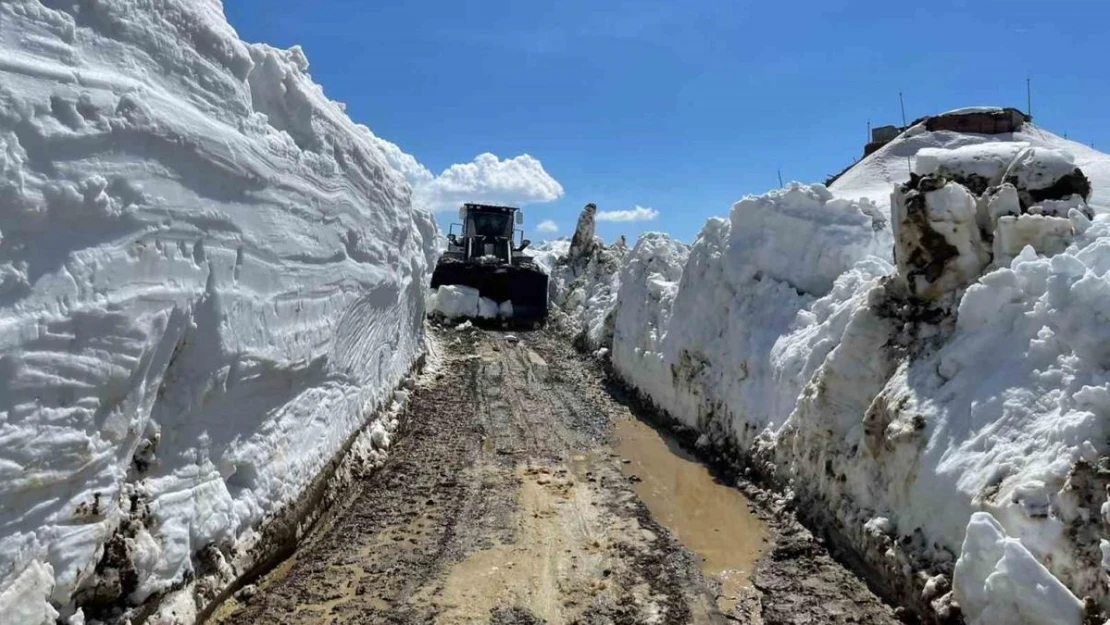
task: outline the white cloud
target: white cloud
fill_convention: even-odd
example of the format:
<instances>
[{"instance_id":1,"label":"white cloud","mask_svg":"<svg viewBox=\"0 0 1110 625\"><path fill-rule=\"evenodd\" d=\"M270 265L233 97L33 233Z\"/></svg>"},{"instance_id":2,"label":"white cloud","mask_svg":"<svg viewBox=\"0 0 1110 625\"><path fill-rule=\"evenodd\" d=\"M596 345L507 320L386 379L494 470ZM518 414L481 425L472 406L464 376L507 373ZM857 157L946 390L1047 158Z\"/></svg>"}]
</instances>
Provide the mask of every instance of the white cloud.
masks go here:
<instances>
[{"instance_id":1,"label":"white cloud","mask_svg":"<svg viewBox=\"0 0 1110 625\"><path fill-rule=\"evenodd\" d=\"M422 181L418 179L414 185L414 200L418 205L435 211L455 209L464 202L519 205L554 201L563 195L563 187L545 171L540 161L527 154L504 160L489 152L478 156L470 163L454 164L432 179Z\"/></svg>"},{"instance_id":2,"label":"white cloud","mask_svg":"<svg viewBox=\"0 0 1110 625\"><path fill-rule=\"evenodd\" d=\"M554 233L558 231L559 227L557 223L552 220L546 220L539 223L536 227L537 232L544 233Z\"/></svg>"},{"instance_id":3,"label":"white cloud","mask_svg":"<svg viewBox=\"0 0 1110 625\"><path fill-rule=\"evenodd\" d=\"M563 195L564 191L560 183L548 174L539 160L527 154L503 160L491 153L482 153L470 162L451 165L437 177L415 158L390 141L375 136L369 129L365 129L376 143L389 165L406 179L413 191L413 201L418 207L435 211L456 210L464 201L493 204L521 205L554 201Z\"/></svg>"},{"instance_id":4,"label":"white cloud","mask_svg":"<svg viewBox=\"0 0 1110 625\"><path fill-rule=\"evenodd\" d=\"M637 206L633 209L628 210L606 211L598 212L595 217L597 221L622 222L649 221L654 220L660 213L654 209Z\"/></svg>"}]
</instances>

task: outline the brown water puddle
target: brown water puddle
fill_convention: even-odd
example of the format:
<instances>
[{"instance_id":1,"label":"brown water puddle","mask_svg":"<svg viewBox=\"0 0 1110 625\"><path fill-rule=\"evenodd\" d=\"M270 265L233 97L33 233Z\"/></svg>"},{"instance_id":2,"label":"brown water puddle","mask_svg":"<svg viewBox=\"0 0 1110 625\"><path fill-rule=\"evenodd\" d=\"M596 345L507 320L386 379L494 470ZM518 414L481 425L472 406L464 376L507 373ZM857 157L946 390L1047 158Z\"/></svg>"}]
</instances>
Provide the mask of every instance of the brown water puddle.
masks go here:
<instances>
[{"instance_id":1,"label":"brown water puddle","mask_svg":"<svg viewBox=\"0 0 1110 625\"><path fill-rule=\"evenodd\" d=\"M640 478L634 489L657 521L668 528L686 547L700 556L703 573L721 581L721 595L718 600L719 607L726 612L735 607L738 598L750 584L750 577L754 566L762 554L769 533L764 523L751 512L747 501L737 489L717 482L706 467L669 438L639 420L623 418L616 423L616 451L626 462L622 464L623 473Z\"/></svg>"}]
</instances>

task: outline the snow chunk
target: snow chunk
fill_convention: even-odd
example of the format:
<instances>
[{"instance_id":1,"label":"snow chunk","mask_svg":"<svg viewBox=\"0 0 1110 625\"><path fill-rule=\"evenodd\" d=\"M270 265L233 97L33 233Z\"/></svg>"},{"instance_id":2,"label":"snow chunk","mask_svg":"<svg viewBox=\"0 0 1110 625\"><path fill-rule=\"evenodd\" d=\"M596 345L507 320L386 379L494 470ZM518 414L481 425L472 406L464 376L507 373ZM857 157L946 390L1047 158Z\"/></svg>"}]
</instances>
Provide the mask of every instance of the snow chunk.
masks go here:
<instances>
[{"instance_id":1,"label":"snow chunk","mask_svg":"<svg viewBox=\"0 0 1110 625\"><path fill-rule=\"evenodd\" d=\"M1075 174L1077 170L1074 158L1071 154L1062 150L1043 147L1027 147L1017 154L1003 175L1004 179L1014 184L1020 189L1033 191L1046 189ZM1089 195L1089 181L1085 192L1079 193L1084 196ZM1086 178L1079 173L1085 183Z\"/></svg>"},{"instance_id":2,"label":"snow chunk","mask_svg":"<svg viewBox=\"0 0 1110 625\"><path fill-rule=\"evenodd\" d=\"M1023 213L1017 189L1012 184L1006 183L993 191L986 197L989 222L986 226L992 231L997 227L998 220L1004 216L1017 216Z\"/></svg>"},{"instance_id":3,"label":"snow chunk","mask_svg":"<svg viewBox=\"0 0 1110 625\"><path fill-rule=\"evenodd\" d=\"M481 319L494 319L498 318L499 304L491 299L483 297L479 297L478 301L477 314L476 316Z\"/></svg>"},{"instance_id":4,"label":"snow chunk","mask_svg":"<svg viewBox=\"0 0 1110 625\"><path fill-rule=\"evenodd\" d=\"M955 595L970 625L1080 625L1083 621L1083 604L1040 564L1019 540L1008 537L1002 525L988 512L976 512L970 519L961 553L955 567L954 580Z\"/></svg>"},{"instance_id":5,"label":"snow chunk","mask_svg":"<svg viewBox=\"0 0 1110 625\"><path fill-rule=\"evenodd\" d=\"M1027 214L1018 216L1006 216L999 219L993 246L995 263L1004 266L1008 265L1027 245L1037 253L1047 255L1054 255L1064 252L1073 239L1073 225L1071 219Z\"/></svg>"},{"instance_id":6,"label":"snow chunk","mask_svg":"<svg viewBox=\"0 0 1110 625\"><path fill-rule=\"evenodd\" d=\"M507 319L512 317L514 309L511 300L499 303L491 299L482 297L477 289L463 285L443 285L429 293L428 300L428 314L437 314L449 320L468 318L473 318L489 320L500 318Z\"/></svg>"},{"instance_id":7,"label":"snow chunk","mask_svg":"<svg viewBox=\"0 0 1110 625\"><path fill-rule=\"evenodd\" d=\"M60 614L47 602L53 590L54 578L52 566L34 560L9 585L5 585L0 592L0 614L4 615L6 622L30 625L53 625Z\"/></svg>"},{"instance_id":8,"label":"snow chunk","mask_svg":"<svg viewBox=\"0 0 1110 625\"><path fill-rule=\"evenodd\" d=\"M914 165L914 172L920 176L935 175L956 179L962 182L977 179L983 181L983 186L977 191L981 192L989 186L997 186L1006 178L1005 174L1017 155L1030 147L1028 143L1020 142L993 142L989 143L968 145L952 149L936 148L924 148L917 152Z\"/></svg>"},{"instance_id":9,"label":"snow chunk","mask_svg":"<svg viewBox=\"0 0 1110 625\"><path fill-rule=\"evenodd\" d=\"M947 292L973 282L989 262L989 257L983 245L976 219L977 211L976 198L962 185L930 176L916 180L917 186L904 185L896 188L893 197L892 217L894 226L896 264L901 277L906 280L915 295L925 299L935 299Z\"/></svg>"},{"instance_id":10,"label":"snow chunk","mask_svg":"<svg viewBox=\"0 0 1110 625\"><path fill-rule=\"evenodd\" d=\"M887 517L874 517L866 522L864 526L865 531L873 535L878 535L893 536L895 531L894 525Z\"/></svg>"},{"instance_id":11,"label":"snow chunk","mask_svg":"<svg viewBox=\"0 0 1110 625\"><path fill-rule=\"evenodd\" d=\"M551 275L558 261L568 255L570 244L570 240L564 237L533 245L524 250L524 254L531 257L544 273Z\"/></svg>"},{"instance_id":12,"label":"snow chunk","mask_svg":"<svg viewBox=\"0 0 1110 625\"><path fill-rule=\"evenodd\" d=\"M433 305L429 312L438 313L449 319L478 317L481 297L477 289L462 285L444 285L436 289L432 301Z\"/></svg>"},{"instance_id":13,"label":"snow chunk","mask_svg":"<svg viewBox=\"0 0 1110 625\"><path fill-rule=\"evenodd\" d=\"M391 438L390 433L382 422L383 421L379 420L372 425L370 432L370 441L374 449L379 450L387 450L391 443Z\"/></svg>"}]
</instances>

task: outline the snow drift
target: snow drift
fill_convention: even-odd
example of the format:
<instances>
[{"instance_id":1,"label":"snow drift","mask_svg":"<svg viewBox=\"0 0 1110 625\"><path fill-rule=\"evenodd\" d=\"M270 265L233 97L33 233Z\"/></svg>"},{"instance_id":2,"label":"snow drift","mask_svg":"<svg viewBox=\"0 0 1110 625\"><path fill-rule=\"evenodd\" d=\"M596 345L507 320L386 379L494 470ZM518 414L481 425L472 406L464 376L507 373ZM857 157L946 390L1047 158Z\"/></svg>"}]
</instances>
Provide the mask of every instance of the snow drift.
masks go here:
<instances>
[{"instance_id":1,"label":"snow drift","mask_svg":"<svg viewBox=\"0 0 1110 625\"><path fill-rule=\"evenodd\" d=\"M645 235L622 260L617 276L600 271L585 284L563 281L567 296L616 288L617 295L574 310L580 331L610 325L613 369L655 404L723 449L732 449L747 467L791 490L805 511L854 550L876 572L875 579L930 620L945 621L960 611L970 623L1076 623L1108 606L1104 553L1110 553L1107 485L1110 481L1110 386L1106 374L1110 359L1110 219L1100 203L1110 187L1110 158L1027 125L1021 133L991 137L914 128L846 173L831 187L796 184L734 204L728 220L709 219L691 249L660 234ZM924 149L919 155L912 178L905 158Z\"/></svg>"},{"instance_id":2,"label":"snow drift","mask_svg":"<svg viewBox=\"0 0 1110 625\"><path fill-rule=\"evenodd\" d=\"M410 206L410 189L394 168L405 155L354 122L311 81L301 49L280 50L241 42L223 16L220 0L145 2L118 0L66 4L21 0L0 5L0 501L0 610L12 624L49 622L79 604L94 612L144 601L208 572L237 566L266 521L295 499L355 432L393 399L393 390L423 350L424 280L436 230L430 216ZM177 617L186 621L193 602L188 597Z\"/></svg>"}]
</instances>

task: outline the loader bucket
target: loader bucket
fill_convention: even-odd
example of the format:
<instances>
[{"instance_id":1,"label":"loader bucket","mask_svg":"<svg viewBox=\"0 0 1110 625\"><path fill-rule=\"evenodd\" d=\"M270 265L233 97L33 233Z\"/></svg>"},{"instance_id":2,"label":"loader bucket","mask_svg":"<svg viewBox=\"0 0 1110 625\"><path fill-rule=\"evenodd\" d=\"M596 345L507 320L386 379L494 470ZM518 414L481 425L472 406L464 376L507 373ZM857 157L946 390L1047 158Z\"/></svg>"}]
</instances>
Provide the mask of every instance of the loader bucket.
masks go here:
<instances>
[{"instance_id":1,"label":"loader bucket","mask_svg":"<svg viewBox=\"0 0 1110 625\"><path fill-rule=\"evenodd\" d=\"M547 318L548 296L548 276L533 265L518 266L477 264L450 258L441 258L433 273L431 287L436 288L445 285L461 285L477 289L481 296L500 303L511 300L513 309L512 322L525 322L542 321Z\"/></svg>"}]
</instances>

